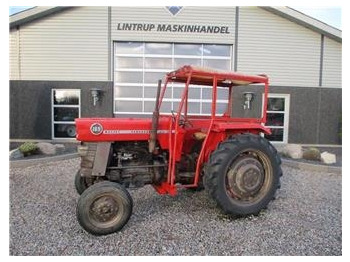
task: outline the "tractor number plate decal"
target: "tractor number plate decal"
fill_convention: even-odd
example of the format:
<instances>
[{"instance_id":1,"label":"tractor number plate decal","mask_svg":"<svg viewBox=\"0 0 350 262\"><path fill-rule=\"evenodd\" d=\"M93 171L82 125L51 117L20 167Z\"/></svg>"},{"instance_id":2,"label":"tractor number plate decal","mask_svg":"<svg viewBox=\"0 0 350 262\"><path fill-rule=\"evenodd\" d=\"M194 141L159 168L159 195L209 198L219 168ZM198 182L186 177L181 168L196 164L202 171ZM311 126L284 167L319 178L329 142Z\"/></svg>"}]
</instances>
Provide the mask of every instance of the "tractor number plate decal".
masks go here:
<instances>
[{"instance_id":1,"label":"tractor number plate decal","mask_svg":"<svg viewBox=\"0 0 350 262\"><path fill-rule=\"evenodd\" d=\"M149 130L103 130L103 134L111 135L118 134L150 134L151 131ZM157 134L164 134L169 133L169 130L157 130Z\"/></svg>"},{"instance_id":2,"label":"tractor number plate decal","mask_svg":"<svg viewBox=\"0 0 350 262\"><path fill-rule=\"evenodd\" d=\"M99 123L95 123L90 126L90 130L92 134L97 135L101 134L103 132L103 128L101 124Z\"/></svg>"}]
</instances>

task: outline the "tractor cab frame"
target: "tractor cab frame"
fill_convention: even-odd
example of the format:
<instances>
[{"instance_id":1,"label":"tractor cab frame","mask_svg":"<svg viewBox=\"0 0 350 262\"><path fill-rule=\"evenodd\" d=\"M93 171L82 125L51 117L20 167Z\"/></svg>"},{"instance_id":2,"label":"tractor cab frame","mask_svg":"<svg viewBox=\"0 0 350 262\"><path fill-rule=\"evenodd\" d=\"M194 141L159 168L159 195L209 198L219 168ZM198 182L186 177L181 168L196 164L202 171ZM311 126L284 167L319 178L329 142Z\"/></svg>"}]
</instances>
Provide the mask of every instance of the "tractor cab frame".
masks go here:
<instances>
[{"instance_id":1,"label":"tractor cab frame","mask_svg":"<svg viewBox=\"0 0 350 262\"><path fill-rule=\"evenodd\" d=\"M159 114L164 96L168 86L171 83L183 83L184 87L179 105L176 112L172 111L172 119L169 123L169 134L173 134L168 136L169 152L168 172L167 181L159 185L154 185L155 189L161 194L168 193L172 195L176 195L176 163L180 161L183 152L189 152L192 146L194 140L203 140L196 165L193 183L177 186L189 188L198 186L203 166L203 163L207 162L211 152L216 148L219 143L231 135L239 133L271 134L269 129L263 126L266 122L267 100L269 86L268 77L265 75L251 76L230 72L219 71L203 68L191 66L184 66L175 71L167 73L163 87L158 81L158 92L155 109L153 115L150 142L150 152L153 152L155 143L154 143L157 131L157 125L159 117L170 117L165 114ZM232 118L232 93L235 86L251 85L252 84L260 84L264 86L263 107L261 118ZM209 86L212 87L212 95L211 112L210 116L188 115L188 96L191 85ZM228 88L227 106L226 111L221 115L216 114L218 87Z\"/></svg>"}]
</instances>

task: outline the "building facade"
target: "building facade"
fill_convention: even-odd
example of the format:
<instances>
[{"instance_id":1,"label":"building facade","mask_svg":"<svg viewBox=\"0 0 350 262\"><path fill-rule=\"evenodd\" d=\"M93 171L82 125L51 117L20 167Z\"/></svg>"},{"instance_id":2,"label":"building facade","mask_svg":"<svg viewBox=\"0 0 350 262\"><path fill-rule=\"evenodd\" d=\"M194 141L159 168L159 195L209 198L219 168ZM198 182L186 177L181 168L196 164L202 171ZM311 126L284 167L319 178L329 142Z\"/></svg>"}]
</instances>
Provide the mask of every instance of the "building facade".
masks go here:
<instances>
[{"instance_id":1,"label":"building facade","mask_svg":"<svg viewBox=\"0 0 350 262\"><path fill-rule=\"evenodd\" d=\"M154 106L157 80L162 78L166 73L186 64L241 72L247 74L267 74L270 79L270 89L267 124L274 134L267 138L277 143L326 144L339 144L341 123L341 70L342 39L341 31L289 8L263 7L36 7L10 17L10 140L46 140L75 139L74 117L146 117L151 115ZM261 112L262 93L255 86L251 111L243 110L243 88L239 87L234 92L233 116L258 116ZM197 85L189 95L189 113L207 115L210 109L210 90ZM165 95L162 111L176 110L179 101L180 87L172 86ZM220 90L218 107L225 108L225 90Z\"/></svg>"}]
</instances>

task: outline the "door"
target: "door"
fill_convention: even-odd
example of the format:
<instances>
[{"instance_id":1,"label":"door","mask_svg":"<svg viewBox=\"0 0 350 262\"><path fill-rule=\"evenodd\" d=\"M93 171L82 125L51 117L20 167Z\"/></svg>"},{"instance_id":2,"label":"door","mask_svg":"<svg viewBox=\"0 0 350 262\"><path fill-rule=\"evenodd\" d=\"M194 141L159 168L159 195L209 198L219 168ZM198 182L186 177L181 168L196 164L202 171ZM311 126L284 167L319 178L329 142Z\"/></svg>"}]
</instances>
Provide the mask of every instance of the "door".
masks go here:
<instances>
[{"instance_id":1,"label":"door","mask_svg":"<svg viewBox=\"0 0 350 262\"><path fill-rule=\"evenodd\" d=\"M267 116L267 120L265 126L271 129L272 133L271 135L265 135L265 138L272 142L281 143L288 143L288 139L289 117L289 106L290 94L269 94L268 97Z\"/></svg>"}]
</instances>

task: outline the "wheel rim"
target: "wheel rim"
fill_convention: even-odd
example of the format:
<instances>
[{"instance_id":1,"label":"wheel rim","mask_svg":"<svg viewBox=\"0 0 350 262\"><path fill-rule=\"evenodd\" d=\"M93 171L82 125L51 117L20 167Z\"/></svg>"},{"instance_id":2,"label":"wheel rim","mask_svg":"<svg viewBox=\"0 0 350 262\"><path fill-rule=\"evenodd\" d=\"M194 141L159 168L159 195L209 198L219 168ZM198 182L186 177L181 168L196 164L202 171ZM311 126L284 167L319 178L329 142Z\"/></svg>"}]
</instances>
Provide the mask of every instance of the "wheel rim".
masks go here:
<instances>
[{"instance_id":1,"label":"wheel rim","mask_svg":"<svg viewBox=\"0 0 350 262\"><path fill-rule=\"evenodd\" d=\"M76 130L75 126L71 126L67 128L67 134L69 137L73 137L76 136Z\"/></svg>"},{"instance_id":2,"label":"wheel rim","mask_svg":"<svg viewBox=\"0 0 350 262\"><path fill-rule=\"evenodd\" d=\"M251 149L240 153L239 155L230 165L227 172L225 181L226 185L226 192L229 197L233 201L245 204L250 204L259 201L266 193L271 183L272 171L271 163L268 158L263 152Z\"/></svg>"},{"instance_id":3,"label":"wheel rim","mask_svg":"<svg viewBox=\"0 0 350 262\"><path fill-rule=\"evenodd\" d=\"M123 209L124 211L123 205L120 199L114 195L110 194L104 194L95 198L92 202L90 206L89 215L91 223L100 228L107 228L113 226L118 223L121 219L123 214Z\"/></svg>"}]
</instances>

